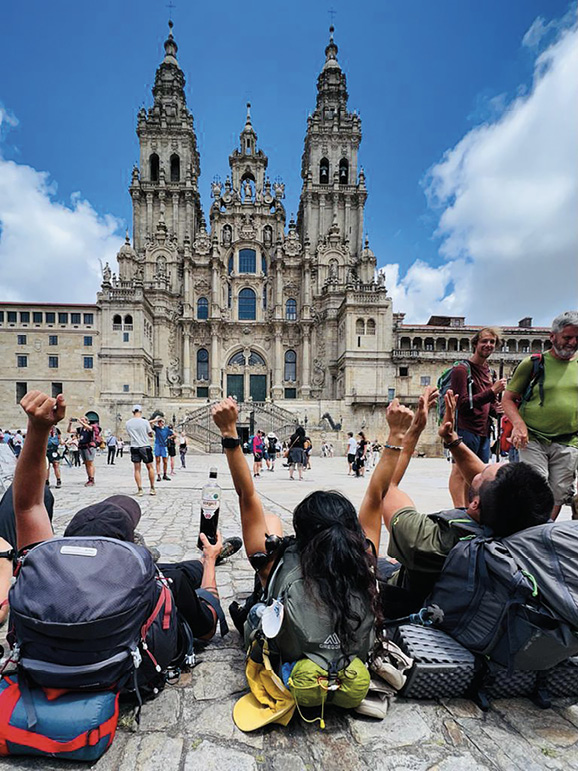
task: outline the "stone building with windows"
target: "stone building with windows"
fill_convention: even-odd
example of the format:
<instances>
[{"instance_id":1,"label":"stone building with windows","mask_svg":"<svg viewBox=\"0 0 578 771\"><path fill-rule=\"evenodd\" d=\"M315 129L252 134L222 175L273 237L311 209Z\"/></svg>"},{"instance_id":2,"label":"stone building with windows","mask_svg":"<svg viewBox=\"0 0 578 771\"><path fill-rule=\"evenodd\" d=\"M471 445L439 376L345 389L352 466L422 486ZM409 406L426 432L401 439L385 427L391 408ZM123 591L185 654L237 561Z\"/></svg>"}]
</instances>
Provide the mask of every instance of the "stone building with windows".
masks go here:
<instances>
[{"instance_id":1,"label":"stone building with windows","mask_svg":"<svg viewBox=\"0 0 578 771\"><path fill-rule=\"evenodd\" d=\"M6 423L18 424L16 399L26 388L43 387L55 392L61 383L73 410L97 408L105 425L117 431L135 401L144 403L146 412L161 409L207 448L215 443L206 403L232 393L243 405L241 425L245 434L257 423L263 428L289 432L297 419L308 423L310 431L333 431L339 423L347 431L366 427L371 434L384 431L384 408L395 393L414 402L423 384L464 353L473 330L463 319L434 317L427 325L404 325L402 313L394 313L383 275L376 272L376 259L364 236L365 176L357 158L361 139L361 117L349 109L346 77L339 64L332 29L317 83L316 105L307 122L301 168L302 186L297 219L286 221L284 184L270 179L267 158L252 123L250 105L224 181L214 178L208 219L203 212L198 186L200 162L193 118L185 99L185 77L178 61L171 23L164 56L155 76L152 106L136 116L141 161L133 168L130 190L133 210L132 243L128 236L118 255L118 276L106 265L95 307L0 304L0 341L6 362L0 381ZM525 327L507 331L508 349L501 356L509 369L527 349L540 349L547 339L546 331Z\"/></svg>"}]
</instances>

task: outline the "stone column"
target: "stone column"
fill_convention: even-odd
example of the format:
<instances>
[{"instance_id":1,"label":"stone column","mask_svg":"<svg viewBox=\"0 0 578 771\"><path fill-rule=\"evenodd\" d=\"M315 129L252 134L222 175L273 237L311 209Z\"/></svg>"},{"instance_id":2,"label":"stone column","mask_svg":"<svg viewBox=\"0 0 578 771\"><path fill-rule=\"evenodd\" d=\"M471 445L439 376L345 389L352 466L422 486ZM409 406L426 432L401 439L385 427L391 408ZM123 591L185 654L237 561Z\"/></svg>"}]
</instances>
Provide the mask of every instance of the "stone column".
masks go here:
<instances>
[{"instance_id":1,"label":"stone column","mask_svg":"<svg viewBox=\"0 0 578 771\"><path fill-rule=\"evenodd\" d=\"M302 344L301 348L302 352L301 381L301 386L299 390L299 394L300 398L308 399L310 395L310 340L311 330L309 325L304 325L302 329Z\"/></svg>"},{"instance_id":2,"label":"stone column","mask_svg":"<svg viewBox=\"0 0 578 771\"><path fill-rule=\"evenodd\" d=\"M212 263L211 282L211 318L220 318L220 310L219 283L218 264L217 259L214 259Z\"/></svg>"},{"instance_id":3,"label":"stone column","mask_svg":"<svg viewBox=\"0 0 578 771\"><path fill-rule=\"evenodd\" d=\"M273 383L271 393L273 400L283 398L283 360L282 337L282 329L280 324L275 326L274 360L273 365Z\"/></svg>"},{"instance_id":4,"label":"stone column","mask_svg":"<svg viewBox=\"0 0 578 771\"><path fill-rule=\"evenodd\" d=\"M221 385L220 349L219 331L216 325L211 325L211 344L210 363L211 379L209 389L209 398L213 400L222 398Z\"/></svg>"},{"instance_id":5,"label":"stone column","mask_svg":"<svg viewBox=\"0 0 578 771\"><path fill-rule=\"evenodd\" d=\"M153 195L150 191L146 195L147 217L147 221L146 230L148 234L152 234L153 226Z\"/></svg>"},{"instance_id":6,"label":"stone column","mask_svg":"<svg viewBox=\"0 0 578 771\"><path fill-rule=\"evenodd\" d=\"M186 395L186 391L190 391L191 385L191 370L190 347L190 335L188 329L183 329L183 395Z\"/></svg>"},{"instance_id":7,"label":"stone column","mask_svg":"<svg viewBox=\"0 0 578 771\"><path fill-rule=\"evenodd\" d=\"M179 219L178 215L179 199L179 193L173 193L172 198L172 230L175 235L180 243L181 239L181 235L179 231Z\"/></svg>"}]
</instances>

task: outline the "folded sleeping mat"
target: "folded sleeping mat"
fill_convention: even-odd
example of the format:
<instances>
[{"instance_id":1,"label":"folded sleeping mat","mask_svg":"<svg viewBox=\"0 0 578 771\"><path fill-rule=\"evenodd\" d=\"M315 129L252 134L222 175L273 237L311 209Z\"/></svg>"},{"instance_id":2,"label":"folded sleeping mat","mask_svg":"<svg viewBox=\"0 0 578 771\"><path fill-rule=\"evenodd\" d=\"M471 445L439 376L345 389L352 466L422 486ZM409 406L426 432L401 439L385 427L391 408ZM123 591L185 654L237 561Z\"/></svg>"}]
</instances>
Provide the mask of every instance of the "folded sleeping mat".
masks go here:
<instances>
[{"instance_id":1,"label":"folded sleeping mat","mask_svg":"<svg viewBox=\"0 0 578 771\"><path fill-rule=\"evenodd\" d=\"M401 625L394 630L393 639L414 661L414 665L407 675L407 681L400 695L416 699L435 699L467 696L475 683L476 690L481 687L490 699L533 695L538 688L547 689L551 696L578 696L578 657L572 657L549 670L539 672L529 671L515 671L509 675L506 669L493 664L488 666L442 630L414 625ZM478 675L482 666L487 670L480 679Z\"/></svg>"}]
</instances>

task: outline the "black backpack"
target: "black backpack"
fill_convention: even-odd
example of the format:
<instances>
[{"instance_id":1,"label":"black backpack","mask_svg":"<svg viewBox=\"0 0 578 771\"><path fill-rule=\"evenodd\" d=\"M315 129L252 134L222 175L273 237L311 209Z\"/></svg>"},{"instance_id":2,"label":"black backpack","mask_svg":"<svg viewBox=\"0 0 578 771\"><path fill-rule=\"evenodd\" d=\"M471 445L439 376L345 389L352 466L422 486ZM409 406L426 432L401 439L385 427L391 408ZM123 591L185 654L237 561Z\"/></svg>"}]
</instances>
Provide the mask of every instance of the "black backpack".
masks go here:
<instances>
[{"instance_id":1,"label":"black backpack","mask_svg":"<svg viewBox=\"0 0 578 771\"><path fill-rule=\"evenodd\" d=\"M439 608L442 613L435 616L437 625L468 649L512 670L545 670L578 653L578 520L531 527L501 540L480 537L460 541L449 553L441 575L426 603L429 608Z\"/></svg>"},{"instance_id":2,"label":"black backpack","mask_svg":"<svg viewBox=\"0 0 578 771\"><path fill-rule=\"evenodd\" d=\"M155 692L164 686L166 671L177 655L179 642L177 615L171 592L166 580L158 571L148 550L135 544L104 537L67 537L48 540L31 549L20 562L17 578L10 592L10 629L8 638L12 648L12 660L17 662L20 675L39 686L72 689L102 689L135 690L139 698L141 689Z\"/></svg>"}]
</instances>

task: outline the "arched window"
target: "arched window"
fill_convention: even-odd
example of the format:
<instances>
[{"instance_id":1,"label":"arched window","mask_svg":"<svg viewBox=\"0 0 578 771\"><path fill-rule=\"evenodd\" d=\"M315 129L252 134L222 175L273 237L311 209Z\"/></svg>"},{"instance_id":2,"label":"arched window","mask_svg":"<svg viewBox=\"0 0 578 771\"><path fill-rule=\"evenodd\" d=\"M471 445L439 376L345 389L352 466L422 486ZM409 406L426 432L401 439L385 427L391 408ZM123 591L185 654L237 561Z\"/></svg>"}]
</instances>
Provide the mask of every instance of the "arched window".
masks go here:
<instances>
[{"instance_id":1,"label":"arched window","mask_svg":"<svg viewBox=\"0 0 578 771\"><path fill-rule=\"evenodd\" d=\"M255 250L251 249L241 249L239 252L239 273L256 273L256 254Z\"/></svg>"},{"instance_id":2,"label":"arched window","mask_svg":"<svg viewBox=\"0 0 578 771\"><path fill-rule=\"evenodd\" d=\"M375 336L376 334L376 324L375 320L370 318L367 322L366 329L366 334Z\"/></svg>"},{"instance_id":3,"label":"arched window","mask_svg":"<svg viewBox=\"0 0 578 771\"><path fill-rule=\"evenodd\" d=\"M248 360L248 366L264 366L266 365L265 361L261 355L251 350Z\"/></svg>"},{"instance_id":4,"label":"arched window","mask_svg":"<svg viewBox=\"0 0 578 771\"><path fill-rule=\"evenodd\" d=\"M424 344L426 352L427 351L433 351L434 349L434 342L433 338L425 338Z\"/></svg>"},{"instance_id":5,"label":"arched window","mask_svg":"<svg viewBox=\"0 0 578 771\"><path fill-rule=\"evenodd\" d=\"M320 162L319 171L319 184L329 184L329 162L327 158L322 158Z\"/></svg>"},{"instance_id":6,"label":"arched window","mask_svg":"<svg viewBox=\"0 0 578 771\"><path fill-rule=\"evenodd\" d=\"M248 287L240 291L238 298L238 320L255 320L256 316L256 296L254 291Z\"/></svg>"},{"instance_id":7,"label":"arched window","mask_svg":"<svg viewBox=\"0 0 578 771\"><path fill-rule=\"evenodd\" d=\"M208 299L205 297L200 297L197 302L197 319L202 320L208 319L209 305Z\"/></svg>"},{"instance_id":8,"label":"arched window","mask_svg":"<svg viewBox=\"0 0 578 771\"><path fill-rule=\"evenodd\" d=\"M159 157L156 153L152 153L150 157L149 162L149 168L150 180L153 182L159 182L159 172L160 164Z\"/></svg>"},{"instance_id":9,"label":"arched window","mask_svg":"<svg viewBox=\"0 0 578 771\"><path fill-rule=\"evenodd\" d=\"M293 321L297 319L297 304L295 299L291 298L286 301L286 320L290 320Z\"/></svg>"},{"instance_id":10,"label":"arched window","mask_svg":"<svg viewBox=\"0 0 578 771\"><path fill-rule=\"evenodd\" d=\"M532 352L541 352L542 348L542 341L540 340L533 340L532 343L532 347L531 345Z\"/></svg>"},{"instance_id":11,"label":"arched window","mask_svg":"<svg viewBox=\"0 0 578 771\"><path fill-rule=\"evenodd\" d=\"M234 365L238 365L245 366L246 363L245 358L243 351L240 351L235 354L231 356L228 362L228 366Z\"/></svg>"},{"instance_id":12,"label":"arched window","mask_svg":"<svg viewBox=\"0 0 578 771\"><path fill-rule=\"evenodd\" d=\"M122 318L120 315L116 314L113 318L113 330L118 330L122 329Z\"/></svg>"},{"instance_id":13,"label":"arched window","mask_svg":"<svg viewBox=\"0 0 578 771\"><path fill-rule=\"evenodd\" d=\"M170 182L180 182L180 157L176 154L172 154L170 160Z\"/></svg>"},{"instance_id":14,"label":"arched window","mask_svg":"<svg viewBox=\"0 0 578 771\"><path fill-rule=\"evenodd\" d=\"M450 338L448 342L448 351L454 351L452 352L458 351L458 340L455 338Z\"/></svg>"},{"instance_id":15,"label":"arched window","mask_svg":"<svg viewBox=\"0 0 578 771\"><path fill-rule=\"evenodd\" d=\"M469 339L467 338L462 338L460 341L460 350L461 352L465 352L469 351L471 347L471 343Z\"/></svg>"},{"instance_id":16,"label":"arched window","mask_svg":"<svg viewBox=\"0 0 578 771\"><path fill-rule=\"evenodd\" d=\"M356 335L365 335L365 323L363 319L359 318L358 318L356 322Z\"/></svg>"},{"instance_id":17,"label":"arched window","mask_svg":"<svg viewBox=\"0 0 578 771\"><path fill-rule=\"evenodd\" d=\"M415 337L413 340L413 348L417 350L421 350L422 348L422 341L421 337Z\"/></svg>"},{"instance_id":18,"label":"arched window","mask_svg":"<svg viewBox=\"0 0 578 771\"><path fill-rule=\"evenodd\" d=\"M229 258L228 263L228 273L230 276L233 272L234 261L233 260L233 256L232 254Z\"/></svg>"},{"instance_id":19,"label":"arched window","mask_svg":"<svg viewBox=\"0 0 578 771\"><path fill-rule=\"evenodd\" d=\"M263 253L262 255L261 262L261 270L263 275L266 276L267 274L267 261L266 257Z\"/></svg>"},{"instance_id":20,"label":"arched window","mask_svg":"<svg viewBox=\"0 0 578 771\"><path fill-rule=\"evenodd\" d=\"M209 356L208 351L204 348L200 348L197 352L197 380L204 381L209 381Z\"/></svg>"},{"instance_id":21,"label":"arched window","mask_svg":"<svg viewBox=\"0 0 578 771\"><path fill-rule=\"evenodd\" d=\"M349 164L347 159L342 158L339 163L339 184L348 184L349 178Z\"/></svg>"},{"instance_id":22,"label":"arched window","mask_svg":"<svg viewBox=\"0 0 578 771\"><path fill-rule=\"evenodd\" d=\"M296 373L296 364L297 358L295 350L289 350L285 352L284 363L284 381L294 382L297 380Z\"/></svg>"},{"instance_id":23,"label":"arched window","mask_svg":"<svg viewBox=\"0 0 578 771\"><path fill-rule=\"evenodd\" d=\"M126 314L124 318L124 324L127 325L127 324L132 325L133 323L133 319L131 315L130 314Z\"/></svg>"},{"instance_id":24,"label":"arched window","mask_svg":"<svg viewBox=\"0 0 578 771\"><path fill-rule=\"evenodd\" d=\"M400 348L404 350L407 350L411 348L411 339L408 337L402 337L400 341Z\"/></svg>"},{"instance_id":25,"label":"arched window","mask_svg":"<svg viewBox=\"0 0 578 771\"><path fill-rule=\"evenodd\" d=\"M530 351L530 344L529 340L525 339L523 339L518 341L518 351L524 353L529 353Z\"/></svg>"},{"instance_id":26,"label":"arched window","mask_svg":"<svg viewBox=\"0 0 578 771\"><path fill-rule=\"evenodd\" d=\"M446 342L445 338L437 338L436 341L435 348L436 346L436 351L445 351L446 349Z\"/></svg>"}]
</instances>

